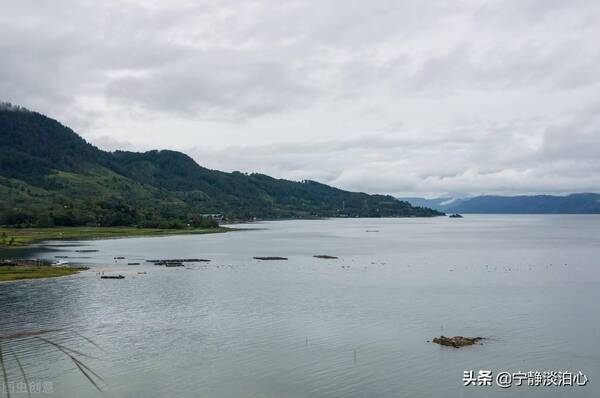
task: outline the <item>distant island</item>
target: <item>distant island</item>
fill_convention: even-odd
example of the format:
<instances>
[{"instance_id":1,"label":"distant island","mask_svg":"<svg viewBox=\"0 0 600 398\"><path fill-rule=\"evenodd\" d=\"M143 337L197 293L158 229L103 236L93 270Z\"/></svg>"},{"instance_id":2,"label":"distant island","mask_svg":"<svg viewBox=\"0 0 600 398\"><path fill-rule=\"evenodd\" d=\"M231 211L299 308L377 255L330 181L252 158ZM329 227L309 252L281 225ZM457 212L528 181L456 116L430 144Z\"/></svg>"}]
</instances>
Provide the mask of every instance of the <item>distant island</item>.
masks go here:
<instances>
[{"instance_id":1,"label":"distant island","mask_svg":"<svg viewBox=\"0 0 600 398\"><path fill-rule=\"evenodd\" d=\"M426 206L443 212L454 213L508 214L600 214L600 194L594 193L577 193L563 196L551 195L543 195L497 196L487 195L468 198L440 198L430 199L409 197L401 198L415 206Z\"/></svg>"},{"instance_id":2,"label":"distant island","mask_svg":"<svg viewBox=\"0 0 600 398\"><path fill-rule=\"evenodd\" d=\"M274 178L261 174L236 172L228 173L205 168L183 153L167 150L155 150L143 153L124 151L107 152L97 148L57 121L38 113L5 103L0 105L0 225L23 227L73 227L82 226L105 227L130 226L149 228L205 228L216 227L220 219L234 220L334 217L430 217L444 215L441 211L415 206L391 196L349 192L310 180L298 182Z\"/></svg>"}]
</instances>

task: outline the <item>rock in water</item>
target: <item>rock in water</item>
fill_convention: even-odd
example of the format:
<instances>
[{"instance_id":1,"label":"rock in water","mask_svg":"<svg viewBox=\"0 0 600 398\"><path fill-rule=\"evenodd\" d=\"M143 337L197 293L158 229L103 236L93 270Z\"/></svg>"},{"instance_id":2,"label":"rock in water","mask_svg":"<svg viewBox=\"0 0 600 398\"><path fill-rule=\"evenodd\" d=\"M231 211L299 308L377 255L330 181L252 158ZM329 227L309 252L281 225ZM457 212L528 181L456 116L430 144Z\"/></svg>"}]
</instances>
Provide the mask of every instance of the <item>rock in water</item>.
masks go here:
<instances>
[{"instance_id":1,"label":"rock in water","mask_svg":"<svg viewBox=\"0 0 600 398\"><path fill-rule=\"evenodd\" d=\"M260 257L262 256L255 256L254 259L259 260L288 260L288 258L284 257L272 256Z\"/></svg>"},{"instance_id":2,"label":"rock in water","mask_svg":"<svg viewBox=\"0 0 600 398\"><path fill-rule=\"evenodd\" d=\"M433 339L433 343L434 343L446 346L451 346L455 348L459 348L461 347L473 345L484 339L483 337L465 337L461 336L447 337L442 335Z\"/></svg>"}]
</instances>

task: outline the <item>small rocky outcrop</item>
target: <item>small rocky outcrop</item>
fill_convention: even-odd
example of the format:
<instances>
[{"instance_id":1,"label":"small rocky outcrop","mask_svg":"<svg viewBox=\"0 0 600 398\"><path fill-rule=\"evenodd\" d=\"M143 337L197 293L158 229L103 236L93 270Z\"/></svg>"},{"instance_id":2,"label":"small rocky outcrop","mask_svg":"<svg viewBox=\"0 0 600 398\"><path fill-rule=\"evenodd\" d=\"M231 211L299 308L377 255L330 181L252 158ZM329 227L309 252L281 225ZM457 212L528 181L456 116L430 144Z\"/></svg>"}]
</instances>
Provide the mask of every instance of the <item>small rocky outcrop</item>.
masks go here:
<instances>
[{"instance_id":1,"label":"small rocky outcrop","mask_svg":"<svg viewBox=\"0 0 600 398\"><path fill-rule=\"evenodd\" d=\"M323 259L338 259L338 257L329 255L315 255L312 257L316 258Z\"/></svg>"},{"instance_id":2,"label":"small rocky outcrop","mask_svg":"<svg viewBox=\"0 0 600 398\"><path fill-rule=\"evenodd\" d=\"M253 259L266 261L271 260L287 260L289 259L285 257L273 256L254 256Z\"/></svg>"},{"instance_id":3,"label":"small rocky outcrop","mask_svg":"<svg viewBox=\"0 0 600 398\"><path fill-rule=\"evenodd\" d=\"M442 336L434 338L432 341L434 343L446 346L450 346L456 348L473 345L478 343L485 338L481 337L465 337L461 336L447 337L442 335Z\"/></svg>"}]
</instances>

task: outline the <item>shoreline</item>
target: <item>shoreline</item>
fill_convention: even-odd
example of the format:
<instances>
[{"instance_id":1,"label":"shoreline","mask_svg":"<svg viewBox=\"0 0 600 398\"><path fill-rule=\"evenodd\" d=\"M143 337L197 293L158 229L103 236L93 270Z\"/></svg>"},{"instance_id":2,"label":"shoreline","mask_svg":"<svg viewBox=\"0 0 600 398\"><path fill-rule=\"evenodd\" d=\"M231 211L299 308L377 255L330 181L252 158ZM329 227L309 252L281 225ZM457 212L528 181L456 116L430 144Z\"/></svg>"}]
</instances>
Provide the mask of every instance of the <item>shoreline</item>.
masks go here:
<instances>
[{"instance_id":1,"label":"shoreline","mask_svg":"<svg viewBox=\"0 0 600 398\"><path fill-rule=\"evenodd\" d=\"M89 267L67 267L45 266L38 266L4 265L0 267L0 283L7 283L24 281L29 280L50 279L62 277L73 276L79 274L83 271L89 270Z\"/></svg>"},{"instance_id":2,"label":"shoreline","mask_svg":"<svg viewBox=\"0 0 600 398\"><path fill-rule=\"evenodd\" d=\"M218 226L220 227L214 228L170 229L125 227L59 227L37 228L18 228L0 227L0 231L3 243L0 242L0 249L4 250L21 249L26 249L37 243L56 240L61 241L67 241L109 239L117 239L139 237L148 237L182 235L195 235L221 233L235 231L235 228Z\"/></svg>"}]
</instances>

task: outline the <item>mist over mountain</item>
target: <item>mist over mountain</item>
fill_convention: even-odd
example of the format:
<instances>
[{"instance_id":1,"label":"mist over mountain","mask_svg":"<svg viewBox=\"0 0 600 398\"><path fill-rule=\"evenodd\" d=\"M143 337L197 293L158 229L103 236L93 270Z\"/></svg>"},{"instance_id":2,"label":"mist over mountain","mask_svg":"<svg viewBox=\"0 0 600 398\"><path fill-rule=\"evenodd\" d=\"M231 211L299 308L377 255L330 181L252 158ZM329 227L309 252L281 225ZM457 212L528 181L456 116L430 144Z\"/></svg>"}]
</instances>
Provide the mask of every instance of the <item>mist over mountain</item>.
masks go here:
<instances>
[{"instance_id":1,"label":"mist over mountain","mask_svg":"<svg viewBox=\"0 0 600 398\"><path fill-rule=\"evenodd\" d=\"M39 113L4 103L0 108L0 224L48 226L55 225L104 225L178 226L201 221L201 213L220 213L231 219L315 217L400 217L441 215L437 211L410 205L391 196L349 192L309 180L298 182L273 178L263 174L229 173L204 168L184 153L166 150L154 150L142 153L124 151L106 152L88 143L68 127Z\"/></svg>"},{"instance_id":2,"label":"mist over mountain","mask_svg":"<svg viewBox=\"0 0 600 398\"><path fill-rule=\"evenodd\" d=\"M444 212L506 214L512 213L517 214L596 214L600 213L600 194L592 193L578 193L563 196L549 195L534 195L504 196L485 195L469 198L436 198L432 199L418 198L400 198L416 206L425 206Z\"/></svg>"}]
</instances>

